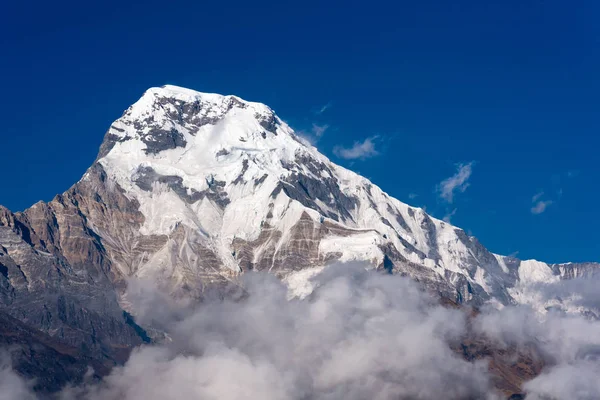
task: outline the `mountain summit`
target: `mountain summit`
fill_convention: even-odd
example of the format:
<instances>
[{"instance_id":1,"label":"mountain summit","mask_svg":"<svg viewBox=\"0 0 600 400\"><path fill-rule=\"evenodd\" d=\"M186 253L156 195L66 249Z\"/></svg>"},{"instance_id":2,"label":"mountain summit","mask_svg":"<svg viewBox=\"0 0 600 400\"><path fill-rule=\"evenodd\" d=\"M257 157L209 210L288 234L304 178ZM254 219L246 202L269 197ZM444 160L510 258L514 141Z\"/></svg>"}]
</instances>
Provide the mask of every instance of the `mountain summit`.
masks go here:
<instances>
[{"instance_id":1,"label":"mountain summit","mask_svg":"<svg viewBox=\"0 0 600 400\"><path fill-rule=\"evenodd\" d=\"M393 198L365 178L335 164L302 139L267 106L231 96L202 93L170 85L150 89L109 127L96 160L78 183L48 203L40 202L23 212L13 213L0 206L0 310L70 345L113 362L122 361L124 350L150 339L146 331L132 321L126 292L127 280L133 277L150 278L174 295L201 299L210 287L226 288L238 275L250 270L269 271L289 283L292 294L301 296L310 291L307 278L332 262L363 261L391 274L403 274L418 280L432 291L459 303L508 305L533 301L526 289L527 285L596 274L598 264L549 264L493 254L462 230Z\"/></svg>"}]
</instances>

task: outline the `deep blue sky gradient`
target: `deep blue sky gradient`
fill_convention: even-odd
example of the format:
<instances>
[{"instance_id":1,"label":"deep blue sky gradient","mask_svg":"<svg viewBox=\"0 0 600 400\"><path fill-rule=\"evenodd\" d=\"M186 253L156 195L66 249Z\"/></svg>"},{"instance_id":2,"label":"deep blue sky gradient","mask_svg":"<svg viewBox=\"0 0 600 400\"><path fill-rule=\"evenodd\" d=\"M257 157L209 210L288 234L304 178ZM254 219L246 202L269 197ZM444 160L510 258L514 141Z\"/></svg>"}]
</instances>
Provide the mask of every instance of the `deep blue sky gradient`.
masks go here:
<instances>
[{"instance_id":1,"label":"deep blue sky gradient","mask_svg":"<svg viewBox=\"0 0 600 400\"><path fill-rule=\"evenodd\" d=\"M425 208L440 219L456 208L452 222L478 237L491 251L550 261L600 261L599 161L600 103L600 3L596 1L503 1L235 2L97 2L94 6L83 2L4 2L0 10L0 71L3 85L0 100L0 204L19 211L39 200L49 200L78 180L94 159L105 130L149 87L170 83L204 91L235 95L267 104L296 129L309 129L313 123L330 125L316 146L333 160L364 175L402 201ZM475 161L469 187L449 205L436 194L436 185L456 171L455 164ZM349 146L372 135L379 135L376 145L381 155L365 160L350 161L337 159L331 150L336 145ZM532 197L541 190L552 203L542 215L531 214ZM329 102L332 106L319 116L315 111Z\"/></svg>"}]
</instances>

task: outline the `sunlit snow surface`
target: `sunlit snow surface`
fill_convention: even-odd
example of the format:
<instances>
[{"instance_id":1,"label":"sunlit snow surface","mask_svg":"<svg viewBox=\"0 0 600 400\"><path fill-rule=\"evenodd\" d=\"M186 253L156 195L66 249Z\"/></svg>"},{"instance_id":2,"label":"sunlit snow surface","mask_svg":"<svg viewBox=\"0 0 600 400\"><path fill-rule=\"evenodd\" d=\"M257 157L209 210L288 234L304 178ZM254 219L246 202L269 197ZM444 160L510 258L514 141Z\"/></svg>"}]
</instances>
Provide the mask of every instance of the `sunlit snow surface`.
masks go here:
<instances>
[{"instance_id":1,"label":"sunlit snow surface","mask_svg":"<svg viewBox=\"0 0 600 400\"><path fill-rule=\"evenodd\" d=\"M358 232L352 235L329 236L322 239L319 245L320 255L341 254L339 261L365 261L380 265L384 257L381 247L389 243L408 261L431 269L442 279L447 279L447 273L462 274L471 282L480 286L493 298L508 287L513 298L519 302L535 302L535 298L527 294L526 286L537 283L551 283L558 279L547 264L531 261L521 262L515 270L508 267L508 257L492 255L485 260L473 252L469 237L460 229L427 215L422 209L409 206L389 196L366 179L346 169L336 165L299 137L264 104L245 101L234 96L202 93L173 86L150 89L111 126L109 133L118 139L110 151L98 160L108 175L125 190L126 196L139 202L139 209L145 218L140 233L144 235L170 235L180 223L190 228L221 258L224 265L234 271L240 270L232 254L232 242L237 237L251 242L259 237L264 221L268 219L271 227L282 232L280 246L289 240L288 233L305 212L317 223L329 222ZM316 160L329 168L342 193L358 200L354 208L348 210L351 218L339 221L328 219L315 209L307 207L280 191L278 195L272 195L280 182L295 172L317 179L327 179L328 172L322 171L316 176L314 171L300 163L293 163L300 158ZM143 190L135 183L140 169L149 167L158 175L179 177L188 194L209 190L214 182L225 182L222 188L229 202L220 206L206 197L198 201L188 202L164 184L155 183L151 190ZM174 130L180 134L185 144L154 153L145 151L148 145L141 139L157 127L164 131ZM172 117L178 112L172 101L178 104L201 104L200 116L211 122L195 125ZM295 295L303 297L311 290L306 284L314 269L292 274L286 279ZM260 122L271 117L276 123L273 130L267 130ZM322 212L331 211L325 203L316 201ZM153 262L168 255L156 254Z\"/></svg>"}]
</instances>

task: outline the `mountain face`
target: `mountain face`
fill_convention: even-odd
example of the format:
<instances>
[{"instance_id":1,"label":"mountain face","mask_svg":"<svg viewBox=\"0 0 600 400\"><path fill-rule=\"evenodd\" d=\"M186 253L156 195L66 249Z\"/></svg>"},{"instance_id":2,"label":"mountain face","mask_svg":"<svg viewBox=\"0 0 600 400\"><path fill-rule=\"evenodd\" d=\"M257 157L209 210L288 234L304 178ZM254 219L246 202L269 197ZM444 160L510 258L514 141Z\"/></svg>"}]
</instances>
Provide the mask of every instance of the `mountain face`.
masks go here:
<instances>
[{"instance_id":1,"label":"mountain face","mask_svg":"<svg viewBox=\"0 0 600 400\"><path fill-rule=\"evenodd\" d=\"M108 364L123 361L132 347L149 340L148 333L134 322L125 290L129 278L150 278L174 296L201 299L210 287L225 288L240 274L252 270L268 271L289 282L292 292L302 296L307 276L334 261L365 261L388 273L408 275L443 297L458 302L477 306L489 302L502 306L530 301L526 285L597 274L599 264L549 264L493 254L462 230L395 199L364 178L331 162L301 138L268 107L232 96L201 93L173 86L150 89L109 127L95 162L74 186L48 203L40 202L25 211L14 213L0 206L0 311Z\"/></svg>"}]
</instances>

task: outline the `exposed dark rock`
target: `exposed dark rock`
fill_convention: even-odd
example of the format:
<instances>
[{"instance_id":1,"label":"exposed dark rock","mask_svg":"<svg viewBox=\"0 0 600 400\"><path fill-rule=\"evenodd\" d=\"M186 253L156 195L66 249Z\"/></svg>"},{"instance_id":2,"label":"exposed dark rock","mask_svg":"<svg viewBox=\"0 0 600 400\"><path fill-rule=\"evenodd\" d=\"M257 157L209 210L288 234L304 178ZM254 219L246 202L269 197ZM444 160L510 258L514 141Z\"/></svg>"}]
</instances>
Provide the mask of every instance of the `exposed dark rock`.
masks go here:
<instances>
[{"instance_id":1,"label":"exposed dark rock","mask_svg":"<svg viewBox=\"0 0 600 400\"><path fill-rule=\"evenodd\" d=\"M452 346L454 351L468 361L472 362L480 360L487 360L491 374L491 382L495 388L509 399L523 399L521 392L524 382L532 379L540 373L546 364L541 353L533 346L529 345L518 347L505 347L496 345L487 338L474 333L469 329L467 333L461 342ZM474 314L478 314L475 309Z\"/></svg>"},{"instance_id":2,"label":"exposed dark rock","mask_svg":"<svg viewBox=\"0 0 600 400\"><path fill-rule=\"evenodd\" d=\"M238 184L244 182L244 175L248 169L248 160L246 159L245 158L242 162L242 169L238 177L233 181L232 180L232 184Z\"/></svg>"},{"instance_id":3,"label":"exposed dark rock","mask_svg":"<svg viewBox=\"0 0 600 400\"><path fill-rule=\"evenodd\" d=\"M202 191L198 191L192 188L188 188L183 185L183 178L175 175L160 175L150 167L140 167L137 171L133 180L140 189L150 192L155 183L165 184L171 190L177 194L183 200L190 204L194 203L206 197L213 201L221 207L225 207L231 201L227 198L227 194L223 189L225 182L221 181L212 181L208 182L210 188Z\"/></svg>"},{"instance_id":4,"label":"exposed dark rock","mask_svg":"<svg viewBox=\"0 0 600 400\"><path fill-rule=\"evenodd\" d=\"M59 340L44 333L35 327L27 325L16 319L0 311L0 348L9 351L12 361L12 368L23 377L29 380L34 380L34 390L42 395L54 393L58 391L68 384L76 385L82 382L84 377L89 371L93 371L92 379L96 380L106 375L115 364L107 360L96 359L87 355L76 348L67 345Z\"/></svg>"},{"instance_id":5,"label":"exposed dark rock","mask_svg":"<svg viewBox=\"0 0 600 400\"><path fill-rule=\"evenodd\" d=\"M145 191L152 192L153 185L158 182L158 183L165 184L181 198L188 203L193 203L205 197L199 192L194 189L189 189L183 185L183 178L175 175L160 175L150 167L142 167L137 170L134 181L138 187Z\"/></svg>"},{"instance_id":6,"label":"exposed dark rock","mask_svg":"<svg viewBox=\"0 0 600 400\"><path fill-rule=\"evenodd\" d=\"M226 149L222 149L220 150L216 153L216 157L228 155L231 153Z\"/></svg>"},{"instance_id":7,"label":"exposed dark rock","mask_svg":"<svg viewBox=\"0 0 600 400\"><path fill-rule=\"evenodd\" d=\"M212 110L212 105L198 100L191 102L186 102L168 97L158 97L157 101L163 108L171 120L175 121L188 129L191 134L195 134L203 126L208 124L213 125L219 122L223 115L218 115L208 116L208 112ZM221 111L225 112L231 109L237 103L241 104L240 108L244 108L246 105L234 99L228 103L228 108ZM168 107L169 104L173 107ZM176 109L173 112L172 108Z\"/></svg>"},{"instance_id":8,"label":"exposed dark rock","mask_svg":"<svg viewBox=\"0 0 600 400\"><path fill-rule=\"evenodd\" d=\"M6 276L0 276L0 310L21 321L49 334L66 345L76 348L83 354L91 357L116 361L124 359L131 348L143 341L127 323L116 297L115 285L118 281L118 276L107 256L107 251L98 235L89 227L88 222L94 215L90 207L104 209L104 223L115 223L105 219L111 217L106 208L118 209L124 204L118 193L110 195L100 189L105 176L101 167L97 164L88 171L89 179L75 186L63 195L56 197L51 203L39 203L23 213L9 214L5 209L0 211L0 262L6 269ZM102 195L112 198L109 207L102 201ZM121 213L131 207L130 212L134 212L135 204L120 209ZM131 216L125 223L135 226L135 219ZM88 192L93 186L94 195Z\"/></svg>"},{"instance_id":9,"label":"exposed dark rock","mask_svg":"<svg viewBox=\"0 0 600 400\"><path fill-rule=\"evenodd\" d=\"M266 173L259 178L255 180L254 185L257 186L261 184L265 181L268 176L268 174Z\"/></svg>"},{"instance_id":10,"label":"exposed dark rock","mask_svg":"<svg viewBox=\"0 0 600 400\"><path fill-rule=\"evenodd\" d=\"M338 182L326 165L311 158L304 156L298 156L294 164L283 165L285 168L291 171L296 171L279 183L270 197L274 198L283 190L288 197L298 201L306 207L311 208L332 219L337 221L342 220L352 220L351 210L354 210L358 205L358 201L355 197L344 194L341 190ZM316 204L317 199L325 204L334 211L324 210ZM302 168L307 168L311 175L302 172Z\"/></svg>"},{"instance_id":11,"label":"exposed dark rock","mask_svg":"<svg viewBox=\"0 0 600 400\"><path fill-rule=\"evenodd\" d=\"M420 259L423 260L428 257L423 253L423 252L416 248L410 243L403 238L402 236L398 235L397 236L398 240L401 242L404 247L408 252L417 254Z\"/></svg>"},{"instance_id":12,"label":"exposed dark rock","mask_svg":"<svg viewBox=\"0 0 600 400\"><path fill-rule=\"evenodd\" d=\"M227 111L228 111L235 107L236 108L244 109L247 108L247 104L241 101L237 98L233 96L228 96L227 105Z\"/></svg>"},{"instance_id":13,"label":"exposed dark rock","mask_svg":"<svg viewBox=\"0 0 600 400\"><path fill-rule=\"evenodd\" d=\"M411 233L412 233L412 231L409 226L404 219L401 214L398 210L394 210L390 204L387 204L387 209L391 214L395 216L396 221L406 232ZM409 208L409 216L411 211Z\"/></svg>"},{"instance_id":14,"label":"exposed dark rock","mask_svg":"<svg viewBox=\"0 0 600 400\"><path fill-rule=\"evenodd\" d=\"M172 127L169 131L158 128L152 128L148 133L141 137L141 139L147 146L145 150L146 154L156 154L162 151L179 147L185 147L187 143L182 134Z\"/></svg>"},{"instance_id":15,"label":"exposed dark rock","mask_svg":"<svg viewBox=\"0 0 600 400\"><path fill-rule=\"evenodd\" d=\"M559 276L563 279L568 279L581 278L588 279L600 276L600 270L597 263L569 263L565 264L552 264L551 267L554 274Z\"/></svg>"},{"instance_id":16,"label":"exposed dark rock","mask_svg":"<svg viewBox=\"0 0 600 400\"><path fill-rule=\"evenodd\" d=\"M423 213L423 218L421 222L421 227L426 235L427 244L430 250L428 255L428 258L438 261L440 258L438 251L437 234L437 229L435 225L429 216Z\"/></svg>"},{"instance_id":17,"label":"exposed dark rock","mask_svg":"<svg viewBox=\"0 0 600 400\"><path fill-rule=\"evenodd\" d=\"M258 120L260 125L266 130L276 135L277 135L277 128L279 124L278 120L274 113L270 113L270 114L266 116L259 114L255 114L255 118Z\"/></svg>"},{"instance_id":18,"label":"exposed dark rock","mask_svg":"<svg viewBox=\"0 0 600 400\"><path fill-rule=\"evenodd\" d=\"M122 137L114 134L110 131L114 130L123 132L124 130L112 126L107 132L101 145L97 156L97 160L107 155L117 143L126 141L131 139L131 137L127 136Z\"/></svg>"},{"instance_id":19,"label":"exposed dark rock","mask_svg":"<svg viewBox=\"0 0 600 400\"><path fill-rule=\"evenodd\" d=\"M457 273L453 271L445 270L444 272L446 281L451 282L456 291L455 296L455 301L460 304L464 304L481 305L490 298L489 296L481 286L475 283L471 282L462 274Z\"/></svg>"}]
</instances>

